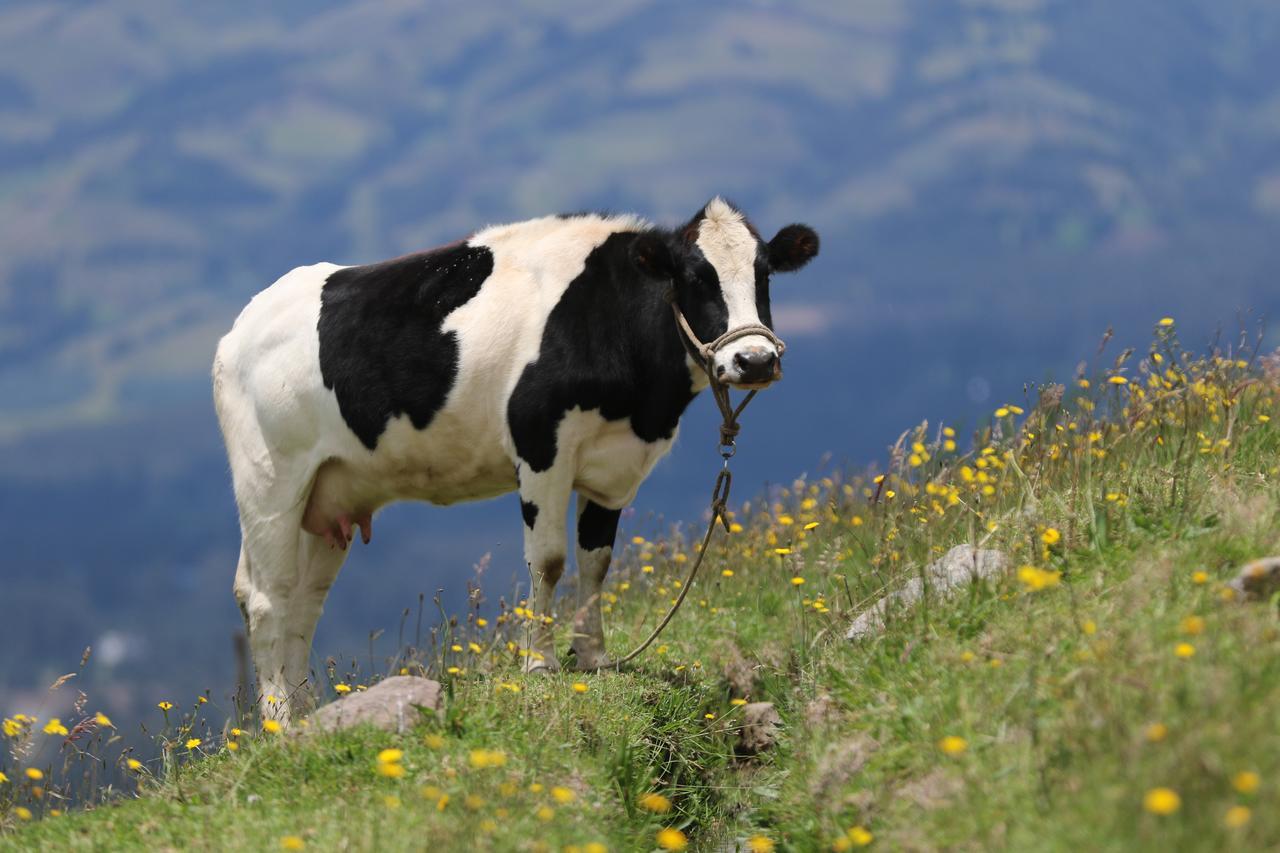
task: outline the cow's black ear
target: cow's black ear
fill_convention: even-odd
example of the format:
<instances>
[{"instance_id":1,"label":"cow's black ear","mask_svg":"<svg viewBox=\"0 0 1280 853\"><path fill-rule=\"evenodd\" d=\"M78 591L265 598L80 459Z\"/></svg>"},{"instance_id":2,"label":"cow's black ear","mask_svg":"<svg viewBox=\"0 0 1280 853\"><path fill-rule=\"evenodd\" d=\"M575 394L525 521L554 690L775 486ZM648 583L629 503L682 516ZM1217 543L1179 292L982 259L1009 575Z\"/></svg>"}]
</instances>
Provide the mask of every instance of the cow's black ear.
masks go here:
<instances>
[{"instance_id":1,"label":"cow's black ear","mask_svg":"<svg viewBox=\"0 0 1280 853\"><path fill-rule=\"evenodd\" d=\"M793 224L783 227L768 244L770 267L776 272L790 272L800 269L819 253L819 237L813 229L803 224Z\"/></svg>"},{"instance_id":2,"label":"cow's black ear","mask_svg":"<svg viewBox=\"0 0 1280 853\"><path fill-rule=\"evenodd\" d=\"M634 241L631 251L632 257L638 268L647 275L653 278L664 280L671 280L676 272L674 258L667 242L658 232L641 232Z\"/></svg>"}]
</instances>

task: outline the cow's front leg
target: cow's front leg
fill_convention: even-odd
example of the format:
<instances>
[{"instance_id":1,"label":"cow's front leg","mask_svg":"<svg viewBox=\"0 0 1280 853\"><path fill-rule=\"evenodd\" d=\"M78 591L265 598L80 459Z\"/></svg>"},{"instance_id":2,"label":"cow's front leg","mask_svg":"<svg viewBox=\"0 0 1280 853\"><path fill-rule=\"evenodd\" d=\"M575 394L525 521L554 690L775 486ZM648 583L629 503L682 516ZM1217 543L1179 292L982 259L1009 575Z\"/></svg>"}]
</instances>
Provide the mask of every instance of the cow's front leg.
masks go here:
<instances>
[{"instance_id":1,"label":"cow's front leg","mask_svg":"<svg viewBox=\"0 0 1280 853\"><path fill-rule=\"evenodd\" d=\"M555 587L564 570L567 548L566 522L572 483L570 472L555 466L544 472L533 472L523 465L518 472L522 513L525 521L524 540L525 557L530 573L532 590L529 605L532 616L527 622L525 671L541 671L559 671L554 642L554 607Z\"/></svg>"},{"instance_id":2,"label":"cow's front leg","mask_svg":"<svg viewBox=\"0 0 1280 853\"><path fill-rule=\"evenodd\" d=\"M577 607L574 618L572 647L575 668L590 671L596 670L611 663L605 653L601 608L602 586L611 561L612 550L621 511L607 509L579 494L578 501L577 545L576 556L578 570Z\"/></svg>"}]
</instances>

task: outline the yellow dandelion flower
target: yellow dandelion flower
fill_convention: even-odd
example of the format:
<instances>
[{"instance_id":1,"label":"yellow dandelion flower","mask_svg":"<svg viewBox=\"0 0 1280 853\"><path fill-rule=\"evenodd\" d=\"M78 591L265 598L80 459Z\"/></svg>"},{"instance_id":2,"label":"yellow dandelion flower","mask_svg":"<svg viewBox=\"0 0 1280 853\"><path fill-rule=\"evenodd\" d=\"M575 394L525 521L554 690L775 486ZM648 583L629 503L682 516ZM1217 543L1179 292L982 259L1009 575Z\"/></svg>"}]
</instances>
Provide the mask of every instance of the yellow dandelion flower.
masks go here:
<instances>
[{"instance_id":1,"label":"yellow dandelion flower","mask_svg":"<svg viewBox=\"0 0 1280 853\"><path fill-rule=\"evenodd\" d=\"M806 531L810 531L815 529L820 526L820 522L814 521L808 523L804 525L803 529Z\"/></svg>"},{"instance_id":2,"label":"yellow dandelion flower","mask_svg":"<svg viewBox=\"0 0 1280 853\"><path fill-rule=\"evenodd\" d=\"M1092 620L1086 620L1081 626L1084 634L1091 636L1097 633L1097 624Z\"/></svg>"},{"instance_id":3,"label":"yellow dandelion flower","mask_svg":"<svg viewBox=\"0 0 1280 853\"><path fill-rule=\"evenodd\" d=\"M386 808L394 810L401 807L401 799L396 795L387 795L383 797L383 803Z\"/></svg>"},{"instance_id":4,"label":"yellow dandelion flower","mask_svg":"<svg viewBox=\"0 0 1280 853\"><path fill-rule=\"evenodd\" d=\"M262 728L265 733L274 734L281 732L282 728L281 724L276 720L269 719L263 722Z\"/></svg>"},{"instance_id":5,"label":"yellow dandelion flower","mask_svg":"<svg viewBox=\"0 0 1280 853\"><path fill-rule=\"evenodd\" d=\"M129 758L126 762L129 769L135 772L141 771L143 768L143 763L139 760L135 758Z\"/></svg>"},{"instance_id":6,"label":"yellow dandelion flower","mask_svg":"<svg viewBox=\"0 0 1280 853\"><path fill-rule=\"evenodd\" d=\"M1202 617L1195 615L1190 615L1183 619L1180 626L1183 633L1194 636L1203 633L1205 626L1205 621Z\"/></svg>"},{"instance_id":7,"label":"yellow dandelion flower","mask_svg":"<svg viewBox=\"0 0 1280 853\"><path fill-rule=\"evenodd\" d=\"M25 769L25 774L27 778L34 781L38 781L43 779L45 774L40 770L34 767Z\"/></svg>"},{"instance_id":8,"label":"yellow dandelion flower","mask_svg":"<svg viewBox=\"0 0 1280 853\"><path fill-rule=\"evenodd\" d=\"M967 749L968 745L966 740L962 737L951 735L942 738L938 743L939 749L947 755L952 756L957 756L963 754Z\"/></svg>"},{"instance_id":9,"label":"yellow dandelion flower","mask_svg":"<svg viewBox=\"0 0 1280 853\"><path fill-rule=\"evenodd\" d=\"M1192 574L1191 579L1194 584L1202 585L1208 582L1209 578L1208 573L1202 570L1198 570Z\"/></svg>"},{"instance_id":10,"label":"yellow dandelion flower","mask_svg":"<svg viewBox=\"0 0 1280 853\"><path fill-rule=\"evenodd\" d=\"M225 744L228 751L235 752L239 750L239 744L235 741L229 741Z\"/></svg>"},{"instance_id":11,"label":"yellow dandelion flower","mask_svg":"<svg viewBox=\"0 0 1280 853\"><path fill-rule=\"evenodd\" d=\"M747 843L747 849L753 853L772 853L775 849L775 843L768 836L758 835L749 839Z\"/></svg>"},{"instance_id":12,"label":"yellow dandelion flower","mask_svg":"<svg viewBox=\"0 0 1280 853\"><path fill-rule=\"evenodd\" d=\"M286 835L281 838L279 844L281 849L293 851L301 850L305 849L306 845L304 839L296 835Z\"/></svg>"},{"instance_id":13,"label":"yellow dandelion flower","mask_svg":"<svg viewBox=\"0 0 1280 853\"><path fill-rule=\"evenodd\" d=\"M337 683L334 686L334 691L340 695L344 695L351 692L351 686L345 683Z\"/></svg>"},{"instance_id":14,"label":"yellow dandelion flower","mask_svg":"<svg viewBox=\"0 0 1280 853\"><path fill-rule=\"evenodd\" d=\"M659 831L656 836L656 842L659 847L665 850L674 851L682 851L687 848L688 844L687 836L679 829L668 827Z\"/></svg>"},{"instance_id":15,"label":"yellow dandelion flower","mask_svg":"<svg viewBox=\"0 0 1280 853\"><path fill-rule=\"evenodd\" d=\"M1061 576L1060 572L1040 569L1029 565L1023 565L1018 572L1018 579L1032 591L1038 591L1057 586Z\"/></svg>"},{"instance_id":16,"label":"yellow dandelion flower","mask_svg":"<svg viewBox=\"0 0 1280 853\"><path fill-rule=\"evenodd\" d=\"M61 722L59 718L51 718L43 728L44 733L51 735L67 736L69 733L67 729Z\"/></svg>"},{"instance_id":17,"label":"yellow dandelion flower","mask_svg":"<svg viewBox=\"0 0 1280 853\"><path fill-rule=\"evenodd\" d=\"M1057 544L1061 541L1061 535L1060 531L1053 527L1049 527L1044 530L1041 537L1042 541L1047 545L1051 547Z\"/></svg>"},{"instance_id":18,"label":"yellow dandelion flower","mask_svg":"<svg viewBox=\"0 0 1280 853\"><path fill-rule=\"evenodd\" d=\"M1177 657L1183 659L1188 659L1194 656L1196 652L1195 647L1189 643L1184 642L1176 644L1174 652Z\"/></svg>"},{"instance_id":19,"label":"yellow dandelion flower","mask_svg":"<svg viewBox=\"0 0 1280 853\"><path fill-rule=\"evenodd\" d=\"M638 801L638 805L645 810L658 814L663 814L667 813L671 810L672 804L668 798L656 792L648 792L641 796Z\"/></svg>"},{"instance_id":20,"label":"yellow dandelion flower","mask_svg":"<svg viewBox=\"0 0 1280 853\"><path fill-rule=\"evenodd\" d=\"M551 789L551 796L556 802L563 805L573 802L576 798L576 794L572 789L562 786L556 786Z\"/></svg>"},{"instance_id":21,"label":"yellow dandelion flower","mask_svg":"<svg viewBox=\"0 0 1280 853\"><path fill-rule=\"evenodd\" d=\"M441 794L436 802L436 809L439 813L445 811L450 801L450 798L448 794Z\"/></svg>"},{"instance_id":22,"label":"yellow dandelion flower","mask_svg":"<svg viewBox=\"0 0 1280 853\"><path fill-rule=\"evenodd\" d=\"M1248 824L1251 819L1251 811L1248 807L1237 805L1228 809L1224 816L1224 825L1228 828L1235 829L1240 828Z\"/></svg>"},{"instance_id":23,"label":"yellow dandelion flower","mask_svg":"<svg viewBox=\"0 0 1280 853\"><path fill-rule=\"evenodd\" d=\"M1122 376L1117 375L1109 377L1108 382L1114 385L1124 385L1128 384L1128 380Z\"/></svg>"},{"instance_id":24,"label":"yellow dandelion flower","mask_svg":"<svg viewBox=\"0 0 1280 853\"><path fill-rule=\"evenodd\" d=\"M441 748L444 744L444 738L440 735L436 733L432 733L424 736L424 743L428 748L435 749Z\"/></svg>"},{"instance_id":25,"label":"yellow dandelion flower","mask_svg":"<svg viewBox=\"0 0 1280 853\"><path fill-rule=\"evenodd\" d=\"M555 815L555 811L551 808L545 805L538 807L535 813L536 818L540 821L545 822L551 821Z\"/></svg>"},{"instance_id":26,"label":"yellow dandelion flower","mask_svg":"<svg viewBox=\"0 0 1280 853\"><path fill-rule=\"evenodd\" d=\"M1174 325L1174 318L1166 316L1162 318L1158 321L1158 325L1162 327L1168 327Z\"/></svg>"},{"instance_id":27,"label":"yellow dandelion flower","mask_svg":"<svg viewBox=\"0 0 1280 853\"><path fill-rule=\"evenodd\" d=\"M783 556L789 555L792 553L792 549L788 547L779 547L774 549L774 553L778 555Z\"/></svg>"},{"instance_id":28,"label":"yellow dandelion flower","mask_svg":"<svg viewBox=\"0 0 1280 853\"><path fill-rule=\"evenodd\" d=\"M1146 810L1154 814L1163 816L1172 814L1178 811L1181 805L1181 800L1179 795L1171 789L1166 787L1157 787L1147 791L1144 797L1143 805Z\"/></svg>"},{"instance_id":29,"label":"yellow dandelion flower","mask_svg":"<svg viewBox=\"0 0 1280 853\"><path fill-rule=\"evenodd\" d=\"M730 701L730 705L735 706L743 706L747 704L747 700L744 698L732 698Z\"/></svg>"},{"instance_id":30,"label":"yellow dandelion flower","mask_svg":"<svg viewBox=\"0 0 1280 853\"><path fill-rule=\"evenodd\" d=\"M172 703L167 701L162 701L157 703L157 707L163 711L167 711L172 709L174 707Z\"/></svg>"},{"instance_id":31,"label":"yellow dandelion flower","mask_svg":"<svg viewBox=\"0 0 1280 853\"><path fill-rule=\"evenodd\" d=\"M9 782L7 775L0 771L0 784L4 784Z\"/></svg>"},{"instance_id":32,"label":"yellow dandelion flower","mask_svg":"<svg viewBox=\"0 0 1280 853\"><path fill-rule=\"evenodd\" d=\"M590 842L583 847L583 853L608 853L608 849L605 844L598 842Z\"/></svg>"},{"instance_id":33,"label":"yellow dandelion flower","mask_svg":"<svg viewBox=\"0 0 1280 853\"><path fill-rule=\"evenodd\" d=\"M722 576L726 578L733 577L734 575L734 571L730 569L724 569L721 573Z\"/></svg>"},{"instance_id":34,"label":"yellow dandelion flower","mask_svg":"<svg viewBox=\"0 0 1280 853\"><path fill-rule=\"evenodd\" d=\"M401 764L397 763L380 762L376 766L376 772L380 775L389 778L402 778L405 774L405 769Z\"/></svg>"},{"instance_id":35,"label":"yellow dandelion flower","mask_svg":"<svg viewBox=\"0 0 1280 853\"><path fill-rule=\"evenodd\" d=\"M14 813L21 821L30 821L33 817L32 813L28 808L21 806L14 807Z\"/></svg>"},{"instance_id":36,"label":"yellow dandelion flower","mask_svg":"<svg viewBox=\"0 0 1280 853\"><path fill-rule=\"evenodd\" d=\"M856 825L847 831L846 836L853 845L857 847L864 847L869 845L874 840L874 836L867 829L860 825Z\"/></svg>"},{"instance_id":37,"label":"yellow dandelion flower","mask_svg":"<svg viewBox=\"0 0 1280 853\"><path fill-rule=\"evenodd\" d=\"M396 748L388 748L380 751L376 757L377 763L399 763L403 758L403 750Z\"/></svg>"},{"instance_id":38,"label":"yellow dandelion flower","mask_svg":"<svg viewBox=\"0 0 1280 853\"><path fill-rule=\"evenodd\" d=\"M189 738L185 743L185 747L189 750L193 750L201 746L202 742L200 738Z\"/></svg>"},{"instance_id":39,"label":"yellow dandelion flower","mask_svg":"<svg viewBox=\"0 0 1280 853\"><path fill-rule=\"evenodd\" d=\"M583 682L576 682L572 684L572 690L577 693L582 694L588 692L589 686Z\"/></svg>"},{"instance_id":40,"label":"yellow dandelion flower","mask_svg":"<svg viewBox=\"0 0 1280 853\"><path fill-rule=\"evenodd\" d=\"M1163 741L1168 736L1168 729L1166 725L1159 722L1149 724L1145 730L1145 736L1148 741L1154 743Z\"/></svg>"},{"instance_id":41,"label":"yellow dandelion flower","mask_svg":"<svg viewBox=\"0 0 1280 853\"><path fill-rule=\"evenodd\" d=\"M794 586L799 586L805 584L805 579L800 576L795 576L791 578L791 584Z\"/></svg>"},{"instance_id":42,"label":"yellow dandelion flower","mask_svg":"<svg viewBox=\"0 0 1280 853\"><path fill-rule=\"evenodd\" d=\"M1236 774L1232 779L1232 786L1239 792L1245 794L1252 794L1258 789L1261 780L1259 774L1253 771L1243 771Z\"/></svg>"},{"instance_id":43,"label":"yellow dandelion flower","mask_svg":"<svg viewBox=\"0 0 1280 853\"><path fill-rule=\"evenodd\" d=\"M114 728L114 725L108 716L101 712L95 713L95 722L100 726Z\"/></svg>"}]
</instances>

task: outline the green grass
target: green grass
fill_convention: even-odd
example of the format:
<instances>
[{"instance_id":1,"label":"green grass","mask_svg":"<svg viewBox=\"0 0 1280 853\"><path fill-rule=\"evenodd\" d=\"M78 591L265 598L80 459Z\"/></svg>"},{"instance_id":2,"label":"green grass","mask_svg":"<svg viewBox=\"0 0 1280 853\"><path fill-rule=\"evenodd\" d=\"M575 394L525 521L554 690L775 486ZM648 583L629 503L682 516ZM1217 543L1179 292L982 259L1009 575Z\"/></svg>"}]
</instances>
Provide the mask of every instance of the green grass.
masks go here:
<instances>
[{"instance_id":1,"label":"green grass","mask_svg":"<svg viewBox=\"0 0 1280 853\"><path fill-rule=\"evenodd\" d=\"M1280 703L1280 642L1275 603L1227 600L1224 584L1244 561L1280 551L1280 438L1280 370L1185 356L1164 327L1137 366L1127 356L1099 370L1092 388L1059 404L1053 391L1024 413L1005 410L973 436L975 452L960 456L942 432L913 431L878 472L795 483L737 512L738 531L718 540L681 614L635 670L620 674L524 677L507 643L520 644L525 616L510 612L490 627L465 617L447 642L478 643L482 654L446 652L422 663L447 676L446 714L401 737L377 732L240 736L234 754L210 736L198 761L175 745L168 769L143 779L136 796L100 808L26 822L16 818L16 804L42 815L51 798L35 798L12 761L0 790L0 848L185 847L272 849L296 835L311 849L588 849L653 850L659 829L680 828L694 850L766 838L782 850L841 850L867 842L882 849L1137 850L1267 849L1280 845L1280 744L1274 719ZM854 644L842 639L851 616L951 546L979 540L1051 575L1041 590L1010 576L895 614L882 637ZM615 653L630 647L662 615L691 556L686 539L668 533L628 542L618 555L607 622ZM742 699L774 701L786 724L778 748L753 759L734 754ZM1177 810L1156 815L1143 802L1158 787L1177 793ZM378 775L378 752L402 749L401 778ZM671 811L659 814L642 807L651 791L670 799ZM474 751L501 751L500 766L475 766Z\"/></svg>"}]
</instances>

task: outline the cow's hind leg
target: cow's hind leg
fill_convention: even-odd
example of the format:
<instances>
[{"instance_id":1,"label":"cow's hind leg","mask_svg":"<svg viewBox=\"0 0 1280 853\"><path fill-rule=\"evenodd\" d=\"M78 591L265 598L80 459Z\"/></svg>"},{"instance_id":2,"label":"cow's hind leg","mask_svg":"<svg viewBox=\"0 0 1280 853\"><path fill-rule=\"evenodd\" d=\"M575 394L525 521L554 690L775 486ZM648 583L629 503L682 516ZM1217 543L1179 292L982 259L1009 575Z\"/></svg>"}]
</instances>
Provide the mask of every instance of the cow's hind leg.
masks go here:
<instances>
[{"instance_id":1,"label":"cow's hind leg","mask_svg":"<svg viewBox=\"0 0 1280 853\"><path fill-rule=\"evenodd\" d=\"M291 709L295 714L306 709L318 694L318 685L314 683L309 665L310 654L315 631L329 590L336 579L348 553L346 549L333 547L326 538L299 530L298 563L297 584L290 599L286 621L287 635L285 673L286 681L295 687Z\"/></svg>"},{"instance_id":2,"label":"cow's hind leg","mask_svg":"<svg viewBox=\"0 0 1280 853\"><path fill-rule=\"evenodd\" d=\"M577 594L577 609L575 613L571 648L575 661L574 668L590 671L610 664L605 652L601 606L602 586L609 567L621 510L608 510L579 494L578 499L577 545L576 556L578 571Z\"/></svg>"},{"instance_id":3,"label":"cow's hind leg","mask_svg":"<svg viewBox=\"0 0 1280 853\"><path fill-rule=\"evenodd\" d=\"M524 651L526 671L559 671L554 644L554 599L555 587L564 570L567 547L567 512L572 489L571 474L563 464L542 472L533 472L522 466L518 471L522 512L525 521L524 542L525 558L529 568L532 588L527 638Z\"/></svg>"}]
</instances>

